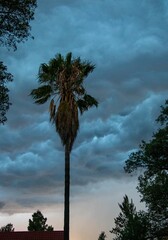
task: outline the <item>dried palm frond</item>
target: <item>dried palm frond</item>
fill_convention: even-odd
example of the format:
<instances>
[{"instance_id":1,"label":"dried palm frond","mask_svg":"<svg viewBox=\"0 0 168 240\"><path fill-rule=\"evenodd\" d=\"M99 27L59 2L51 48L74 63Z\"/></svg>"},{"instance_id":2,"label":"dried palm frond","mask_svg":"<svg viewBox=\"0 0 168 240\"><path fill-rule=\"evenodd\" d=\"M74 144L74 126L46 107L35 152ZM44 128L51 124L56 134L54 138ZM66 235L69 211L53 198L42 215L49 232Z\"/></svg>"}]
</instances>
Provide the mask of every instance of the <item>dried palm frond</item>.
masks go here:
<instances>
[{"instance_id":1,"label":"dried palm frond","mask_svg":"<svg viewBox=\"0 0 168 240\"><path fill-rule=\"evenodd\" d=\"M75 102L71 105L69 102L63 101L62 101L59 106L56 115L56 120L55 124L56 126L56 130L59 134L61 138L63 145L67 145L69 146L69 150L71 150L72 146L77 135L78 127L79 129L78 111L77 106Z\"/></svg>"},{"instance_id":2,"label":"dried palm frond","mask_svg":"<svg viewBox=\"0 0 168 240\"><path fill-rule=\"evenodd\" d=\"M56 106L54 102L54 100L53 98L50 102L49 109L50 117L50 121L53 121L54 123L56 111Z\"/></svg>"}]
</instances>

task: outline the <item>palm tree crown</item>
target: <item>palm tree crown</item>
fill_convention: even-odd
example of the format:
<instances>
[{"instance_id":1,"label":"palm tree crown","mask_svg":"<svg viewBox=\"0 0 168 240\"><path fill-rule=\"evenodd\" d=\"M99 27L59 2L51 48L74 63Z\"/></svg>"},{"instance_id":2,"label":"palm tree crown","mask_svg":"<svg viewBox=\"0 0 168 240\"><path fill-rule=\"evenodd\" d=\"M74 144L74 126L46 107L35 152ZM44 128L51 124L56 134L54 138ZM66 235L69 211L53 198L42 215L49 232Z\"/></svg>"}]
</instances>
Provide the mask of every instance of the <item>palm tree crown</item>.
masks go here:
<instances>
[{"instance_id":1,"label":"palm tree crown","mask_svg":"<svg viewBox=\"0 0 168 240\"><path fill-rule=\"evenodd\" d=\"M81 114L88 109L93 106L97 107L98 103L95 98L87 94L83 86L83 82L90 72L94 70L95 66L88 62L84 61L82 62L80 58L72 59L72 53L68 53L65 58L60 54L56 55L56 57L50 60L48 64L41 64L39 71L38 78L40 86L39 88L32 90L31 94L37 104L41 104L45 103L49 99L51 99L49 108L50 116L50 121L55 122L56 129L61 139L64 146L66 145L69 149L71 151L74 141L76 137L79 126L78 113L78 108ZM57 109L56 107L57 103L58 105Z\"/></svg>"}]
</instances>

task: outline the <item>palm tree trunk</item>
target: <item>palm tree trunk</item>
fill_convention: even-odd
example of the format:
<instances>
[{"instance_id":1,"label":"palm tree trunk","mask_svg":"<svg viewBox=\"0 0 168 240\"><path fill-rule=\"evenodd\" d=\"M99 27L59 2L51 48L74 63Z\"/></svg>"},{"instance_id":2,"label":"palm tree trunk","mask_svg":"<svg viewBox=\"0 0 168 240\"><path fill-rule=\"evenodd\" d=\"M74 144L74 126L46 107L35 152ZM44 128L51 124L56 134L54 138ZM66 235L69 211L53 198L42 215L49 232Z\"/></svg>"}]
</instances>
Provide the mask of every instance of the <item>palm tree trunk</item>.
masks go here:
<instances>
[{"instance_id":1,"label":"palm tree trunk","mask_svg":"<svg viewBox=\"0 0 168 240\"><path fill-rule=\"evenodd\" d=\"M64 201L64 240L69 240L69 234L70 216L69 206L70 204L70 152L68 144L66 144L65 149L65 178Z\"/></svg>"}]
</instances>

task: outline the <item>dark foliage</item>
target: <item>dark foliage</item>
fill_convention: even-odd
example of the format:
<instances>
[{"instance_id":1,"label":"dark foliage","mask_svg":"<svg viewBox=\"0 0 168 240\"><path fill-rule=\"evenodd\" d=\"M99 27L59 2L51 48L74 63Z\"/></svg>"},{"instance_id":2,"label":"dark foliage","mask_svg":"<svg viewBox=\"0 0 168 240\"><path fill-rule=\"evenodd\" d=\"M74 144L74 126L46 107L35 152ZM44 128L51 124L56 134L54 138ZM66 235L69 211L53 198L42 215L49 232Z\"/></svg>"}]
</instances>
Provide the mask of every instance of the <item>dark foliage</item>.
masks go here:
<instances>
[{"instance_id":1,"label":"dark foliage","mask_svg":"<svg viewBox=\"0 0 168 240\"><path fill-rule=\"evenodd\" d=\"M35 0L0 0L0 46L4 46L8 48L8 49L12 49L16 50L17 49L17 45L18 43L26 41L30 35L31 26L30 26L29 22L34 19L34 12L37 5ZM2 61L0 63L0 124L3 123L3 124L7 121L6 114L6 113L9 108L11 104L9 101L9 97L8 93L9 91L6 85L7 81L12 81L13 77L11 74L6 72L7 70L6 65L5 67Z\"/></svg>"},{"instance_id":2,"label":"dark foliage","mask_svg":"<svg viewBox=\"0 0 168 240\"><path fill-rule=\"evenodd\" d=\"M46 223L47 219L46 217L45 219L43 215L38 209L37 212L35 212L32 216L32 221L30 218L29 221L28 231L52 231L54 230L52 226L48 226Z\"/></svg>"},{"instance_id":3,"label":"dark foliage","mask_svg":"<svg viewBox=\"0 0 168 240\"><path fill-rule=\"evenodd\" d=\"M0 228L0 232L13 232L14 231L13 224L10 223L8 224L7 225Z\"/></svg>"},{"instance_id":4,"label":"dark foliage","mask_svg":"<svg viewBox=\"0 0 168 240\"><path fill-rule=\"evenodd\" d=\"M161 124L161 126L156 133L154 133L152 140L148 142L143 141L140 146L140 150L131 154L129 158L126 162L125 168L126 172L130 173L140 168L143 168L143 173L140 174L139 179L139 184L137 188L141 195L141 200L145 202L148 209L149 217L152 224L152 231L153 237L159 238L168 235L167 231L168 221L168 160L168 101L166 101L164 106L161 107L161 115L157 118L157 122Z\"/></svg>"},{"instance_id":5,"label":"dark foliage","mask_svg":"<svg viewBox=\"0 0 168 240\"><path fill-rule=\"evenodd\" d=\"M121 211L118 216L114 221L115 221L115 226L110 232L116 235L117 236L113 239L116 240L144 240L149 238L147 238L149 226L147 218L144 212L137 212L132 200L130 202L127 195L125 195L122 204L119 204Z\"/></svg>"},{"instance_id":6,"label":"dark foliage","mask_svg":"<svg viewBox=\"0 0 168 240\"><path fill-rule=\"evenodd\" d=\"M34 11L36 7L36 0L0 0L0 44L1 46L5 46L9 49L10 48L12 48L16 50L17 46L17 44L26 40L27 40L30 35L30 32L31 28L29 24L30 20L33 20L34 16Z\"/></svg>"},{"instance_id":7,"label":"dark foliage","mask_svg":"<svg viewBox=\"0 0 168 240\"><path fill-rule=\"evenodd\" d=\"M7 120L6 113L8 111L9 107L12 104L9 101L9 97L8 93L9 91L7 87L6 88L6 83L11 81L13 80L13 76L9 73L7 71L7 67L2 64L4 63L0 62L0 124L4 124L6 121Z\"/></svg>"},{"instance_id":8,"label":"dark foliage","mask_svg":"<svg viewBox=\"0 0 168 240\"><path fill-rule=\"evenodd\" d=\"M102 232L101 233L99 236L98 240L105 240L106 239L106 235L104 231Z\"/></svg>"}]
</instances>

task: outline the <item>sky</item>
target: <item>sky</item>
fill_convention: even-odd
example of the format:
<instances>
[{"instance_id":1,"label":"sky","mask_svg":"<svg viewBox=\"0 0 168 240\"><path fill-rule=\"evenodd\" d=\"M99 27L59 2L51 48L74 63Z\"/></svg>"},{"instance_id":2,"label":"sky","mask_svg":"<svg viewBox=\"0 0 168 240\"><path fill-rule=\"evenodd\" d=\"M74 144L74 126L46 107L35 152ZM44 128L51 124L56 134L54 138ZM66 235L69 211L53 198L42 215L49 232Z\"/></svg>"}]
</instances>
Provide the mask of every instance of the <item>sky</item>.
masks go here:
<instances>
[{"instance_id":1,"label":"sky","mask_svg":"<svg viewBox=\"0 0 168 240\"><path fill-rule=\"evenodd\" d=\"M164 0L143 0L139 1L128 0L39 0L34 19L31 23L34 40L30 39L23 44L19 44L17 51L9 51L4 48L0 49L2 60L14 77L14 81L8 85L10 92L11 107L7 114L8 120L6 124L0 126L0 227L10 222L14 225L15 231L27 230L28 220L38 208L47 219L47 223L53 226L55 230L63 230L64 170L64 150L54 126L49 122L48 103L41 106L35 105L29 95L32 89L38 87L37 75L40 63L46 63L58 53L65 56L69 51L76 57L80 56L82 60L89 60L96 66L94 70L85 81L85 87L88 93L98 100L100 106L91 109L80 117L80 128L71 155L71 240L98 239L100 232L105 231L109 239L113 238L109 232L114 226L114 219L119 213L118 203L121 203L125 194L132 198L138 210L144 208L136 189L137 183L137 176L130 176L124 172L123 167L130 153L137 150L142 140L150 140L157 127L155 120L159 114L161 105L164 105L168 92L168 72L167 68L168 56L168 2Z\"/></svg>"}]
</instances>

